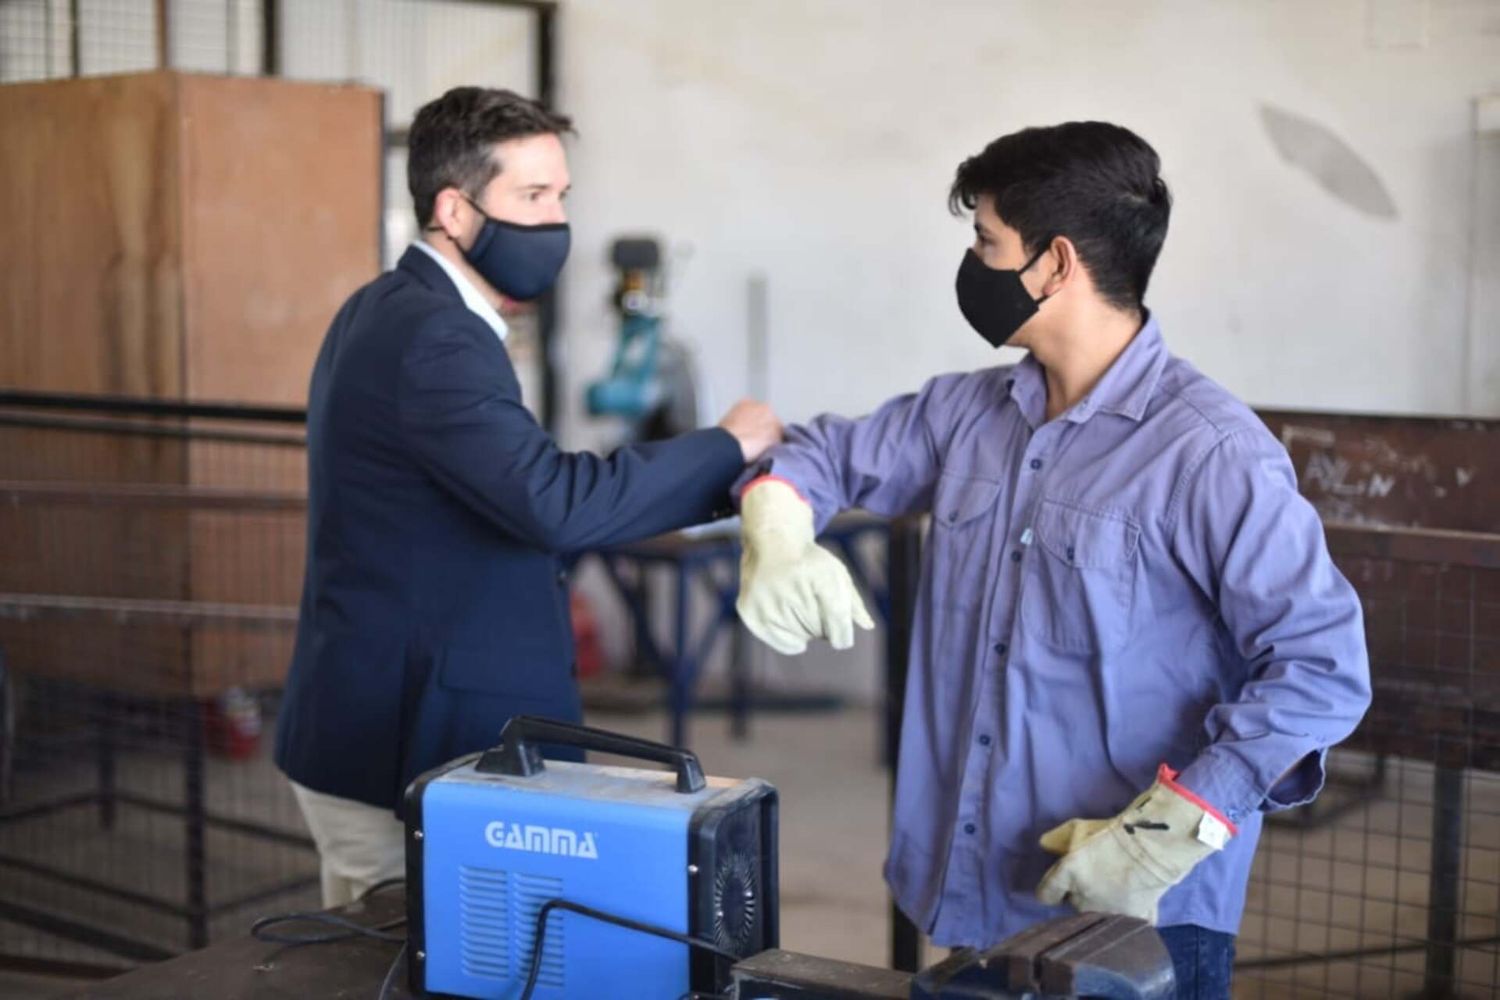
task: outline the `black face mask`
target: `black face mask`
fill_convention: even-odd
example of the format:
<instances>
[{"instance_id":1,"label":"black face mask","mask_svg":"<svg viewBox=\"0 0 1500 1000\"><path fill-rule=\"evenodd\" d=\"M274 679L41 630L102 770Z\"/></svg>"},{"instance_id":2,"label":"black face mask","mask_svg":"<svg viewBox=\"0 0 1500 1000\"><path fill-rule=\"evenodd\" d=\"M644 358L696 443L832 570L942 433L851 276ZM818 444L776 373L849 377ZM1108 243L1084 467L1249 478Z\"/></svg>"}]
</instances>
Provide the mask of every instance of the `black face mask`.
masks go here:
<instances>
[{"instance_id":1,"label":"black face mask","mask_svg":"<svg viewBox=\"0 0 1500 1000\"><path fill-rule=\"evenodd\" d=\"M466 198L485 221L472 246L467 249L459 248L465 259L493 287L512 300L529 301L539 297L554 285L570 250L570 229L567 223L521 225L496 219L488 215L471 200Z\"/></svg>"},{"instance_id":2,"label":"black face mask","mask_svg":"<svg viewBox=\"0 0 1500 1000\"><path fill-rule=\"evenodd\" d=\"M967 321L987 341L997 348L1003 346L1028 319L1037 312L1039 307L1049 296L1033 299L1020 278L1047 250L1040 251L1018 270L994 269L986 265L970 247L957 273L956 288L958 304Z\"/></svg>"}]
</instances>

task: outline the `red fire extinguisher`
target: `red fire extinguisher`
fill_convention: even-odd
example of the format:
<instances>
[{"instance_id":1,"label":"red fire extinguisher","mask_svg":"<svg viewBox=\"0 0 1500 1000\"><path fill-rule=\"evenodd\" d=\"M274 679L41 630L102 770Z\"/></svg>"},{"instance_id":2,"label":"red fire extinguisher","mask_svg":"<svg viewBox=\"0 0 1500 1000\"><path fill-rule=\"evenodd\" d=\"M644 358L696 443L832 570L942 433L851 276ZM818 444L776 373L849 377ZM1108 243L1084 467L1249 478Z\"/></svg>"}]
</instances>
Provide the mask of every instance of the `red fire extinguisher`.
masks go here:
<instances>
[{"instance_id":1,"label":"red fire extinguisher","mask_svg":"<svg viewBox=\"0 0 1500 1000\"><path fill-rule=\"evenodd\" d=\"M574 635L578 678L598 676L604 672L604 657L599 635L598 624L587 598L575 591L571 594L570 607L572 627Z\"/></svg>"}]
</instances>

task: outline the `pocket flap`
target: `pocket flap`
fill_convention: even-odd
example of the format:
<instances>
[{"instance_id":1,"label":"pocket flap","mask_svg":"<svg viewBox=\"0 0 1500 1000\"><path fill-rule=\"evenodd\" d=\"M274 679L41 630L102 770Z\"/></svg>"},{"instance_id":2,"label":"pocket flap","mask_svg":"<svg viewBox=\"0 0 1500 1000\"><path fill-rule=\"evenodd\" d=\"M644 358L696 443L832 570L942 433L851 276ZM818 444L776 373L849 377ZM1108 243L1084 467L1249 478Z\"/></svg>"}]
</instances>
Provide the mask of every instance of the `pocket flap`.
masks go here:
<instances>
[{"instance_id":1,"label":"pocket flap","mask_svg":"<svg viewBox=\"0 0 1500 1000\"><path fill-rule=\"evenodd\" d=\"M985 479L945 475L940 480L934 496L933 514L935 521L946 526L957 526L992 511L997 504L1000 482Z\"/></svg>"},{"instance_id":2,"label":"pocket flap","mask_svg":"<svg viewBox=\"0 0 1500 1000\"><path fill-rule=\"evenodd\" d=\"M1101 568L1120 564L1134 557L1139 537L1139 527L1123 515L1086 510L1059 501L1044 500L1040 506L1034 527L1035 534L1044 548L1056 558L1078 568Z\"/></svg>"}]
</instances>

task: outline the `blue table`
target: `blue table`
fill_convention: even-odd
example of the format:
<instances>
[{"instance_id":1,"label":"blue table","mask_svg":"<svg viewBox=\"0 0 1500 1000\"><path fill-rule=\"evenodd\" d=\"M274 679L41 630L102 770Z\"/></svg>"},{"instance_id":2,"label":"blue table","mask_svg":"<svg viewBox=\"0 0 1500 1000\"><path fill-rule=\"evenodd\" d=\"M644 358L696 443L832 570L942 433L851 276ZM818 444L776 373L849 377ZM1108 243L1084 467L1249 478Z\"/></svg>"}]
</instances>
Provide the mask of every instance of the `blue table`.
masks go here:
<instances>
[{"instance_id":1,"label":"blue table","mask_svg":"<svg viewBox=\"0 0 1500 1000\"><path fill-rule=\"evenodd\" d=\"M686 746L686 717L692 707L694 690L703 666L726 627L733 633L734 648L731 658L731 706L734 735L745 735L749 708L748 637L735 612L741 554L737 522L726 522L707 528L661 536L640 542L596 551L633 620L638 652L668 680L670 713L669 740L675 746ZM889 522L860 512L838 516L818 539L841 556L882 624L890 625L887 548L877 558L866 558L859 543L869 535L888 536ZM639 585L651 567L664 567L674 575L669 644L658 643ZM695 581L704 584L713 599L710 619L695 628L691 619L691 594Z\"/></svg>"}]
</instances>

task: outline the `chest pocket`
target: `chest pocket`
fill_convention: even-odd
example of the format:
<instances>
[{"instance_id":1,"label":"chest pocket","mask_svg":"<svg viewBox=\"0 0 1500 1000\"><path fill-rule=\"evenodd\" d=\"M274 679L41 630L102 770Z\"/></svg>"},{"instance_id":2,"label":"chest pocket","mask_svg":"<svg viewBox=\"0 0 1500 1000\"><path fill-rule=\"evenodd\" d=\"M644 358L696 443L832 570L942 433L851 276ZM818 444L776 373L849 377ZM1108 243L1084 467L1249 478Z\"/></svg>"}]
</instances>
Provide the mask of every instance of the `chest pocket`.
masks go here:
<instances>
[{"instance_id":1,"label":"chest pocket","mask_svg":"<svg viewBox=\"0 0 1500 1000\"><path fill-rule=\"evenodd\" d=\"M1001 483L992 480L944 474L938 482L934 496L930 542L932 550L932 578L940 584L933 589L941 603L950 607L970 609L978 606L982 599Z\"/></svg>"},{"instance_id":2,"label":"chest pocket","mask_svg":"<svg viewBox=\"0 0 1500 1000\"><path fill-rule=\"evenodd\" d=\"M1054 500L1042 500L1032 527L1034 542L1025 572L1020 617L1032 636L1056 648L1081 653L1108 652L1124 644L1131 632L1140 527L1124 515L1089 510Z\"/></svg>"}]
</instances>

